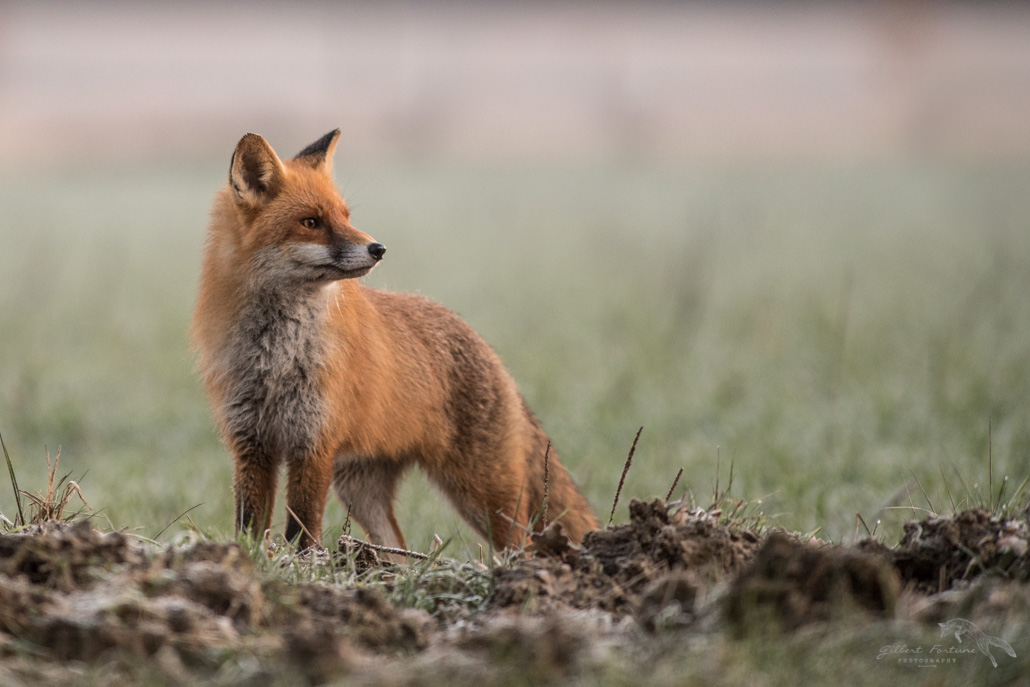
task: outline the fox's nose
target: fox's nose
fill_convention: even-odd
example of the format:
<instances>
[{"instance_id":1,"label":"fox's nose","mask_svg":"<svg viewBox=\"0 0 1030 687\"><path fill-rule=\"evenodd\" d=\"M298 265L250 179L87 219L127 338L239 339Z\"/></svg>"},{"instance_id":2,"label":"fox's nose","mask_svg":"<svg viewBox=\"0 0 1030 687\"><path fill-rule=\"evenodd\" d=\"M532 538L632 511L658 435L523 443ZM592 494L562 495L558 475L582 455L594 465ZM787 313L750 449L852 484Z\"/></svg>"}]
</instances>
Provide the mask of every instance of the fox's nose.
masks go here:
<instances>
[{"instance_id":1,"label":"fox's nose","mask_svg":"<svg viewBox=\"0 0 1030 687\"><path fill-rule=\"evenodd\" d=\"M367 248L372 257L377 260L381 260L386 251L386 247L382 244L378 243L372 243L367 246Z\"/></svg>"}]
</instances>

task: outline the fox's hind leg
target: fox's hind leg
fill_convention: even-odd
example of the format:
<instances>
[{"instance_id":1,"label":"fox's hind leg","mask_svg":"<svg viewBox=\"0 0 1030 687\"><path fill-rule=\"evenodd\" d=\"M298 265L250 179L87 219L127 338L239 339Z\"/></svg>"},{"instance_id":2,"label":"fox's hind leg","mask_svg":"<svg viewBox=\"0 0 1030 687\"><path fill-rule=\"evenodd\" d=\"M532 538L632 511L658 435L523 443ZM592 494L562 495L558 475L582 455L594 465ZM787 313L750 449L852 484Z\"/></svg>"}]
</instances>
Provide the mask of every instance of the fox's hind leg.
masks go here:
<instances>
[{"instance_id":1,"label":"fox's hind leg","mask_svg":"<svg viewBox=\"0 0 1030 687\"><path fill-rule=\"evenodd\" d=\"M333 468L332 485L337 495L352 517L362 528L371 543L396 548L406 549L406 543L395 517L393 504L399 479L410 464L395 460L358 458L351 456L338 456Z\"/></svg>"},{"instance_id":2,"label":"fox's hind leg","mask_svg":"<svg viewBox=\"0 0 1030 687\"><path fill-rule=\"evenodd\" d=\"M497 550L513 547L517 548L526 543L530 530L530 520L534 501L538 500L533 492L535 485L525 483L524 471L510 463L498 469L487 461L471 462L468 473L427 469L428 476L444 493L458 512L481 536L490 541Z\"/></svg>"}]
</instances>

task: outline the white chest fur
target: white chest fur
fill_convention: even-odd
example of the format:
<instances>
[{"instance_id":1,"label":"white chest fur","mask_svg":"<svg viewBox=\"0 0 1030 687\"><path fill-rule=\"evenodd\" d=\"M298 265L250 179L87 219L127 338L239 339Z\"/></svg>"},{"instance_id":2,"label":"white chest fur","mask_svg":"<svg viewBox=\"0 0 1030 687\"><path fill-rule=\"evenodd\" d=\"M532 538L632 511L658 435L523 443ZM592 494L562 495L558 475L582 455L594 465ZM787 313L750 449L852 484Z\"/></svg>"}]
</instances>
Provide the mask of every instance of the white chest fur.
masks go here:
<instances>
[{"instance_id":1,"label":"white chest fur","mask_svg":"<svg viewBox=\"0 0 1030 687\"><path fill-rule=\"evenodd\" d=\"M222 415L227 438L235 450L258 460L290 461L303 459L312 453L324 419L325 407L320 393L325 349L322 336L326 308L308 293L306 297L269 291L254 295L239 314L221 354L228 385Z\"/></svg>"}]
</instances>

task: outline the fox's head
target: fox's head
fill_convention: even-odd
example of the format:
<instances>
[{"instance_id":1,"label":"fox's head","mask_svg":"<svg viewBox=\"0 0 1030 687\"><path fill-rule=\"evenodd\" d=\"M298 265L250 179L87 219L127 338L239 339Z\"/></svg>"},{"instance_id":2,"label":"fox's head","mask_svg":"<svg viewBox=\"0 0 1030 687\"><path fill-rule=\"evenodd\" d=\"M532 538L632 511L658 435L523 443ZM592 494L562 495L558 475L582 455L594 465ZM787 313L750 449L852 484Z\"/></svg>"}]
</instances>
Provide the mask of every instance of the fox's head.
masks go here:
<instances>
[{"instance_id":1,"label":"fox's head","mask_svg":"<svg viewBox=\"0 0 1030 687\"><path fill-rule=\"evenodd\" d=\"M307 147L291 160L282 161L262 136L247 133L237 144L231 163L227 193L231 203L222 200L222 211L233 213L236 249L254 261L255 273L278 282L323 282L360 277L368 273L383 257L386 247L352 226L348 207L336 188L331 175L332 158L340 133L338 128Z\"/></svg>"}]
</instances>

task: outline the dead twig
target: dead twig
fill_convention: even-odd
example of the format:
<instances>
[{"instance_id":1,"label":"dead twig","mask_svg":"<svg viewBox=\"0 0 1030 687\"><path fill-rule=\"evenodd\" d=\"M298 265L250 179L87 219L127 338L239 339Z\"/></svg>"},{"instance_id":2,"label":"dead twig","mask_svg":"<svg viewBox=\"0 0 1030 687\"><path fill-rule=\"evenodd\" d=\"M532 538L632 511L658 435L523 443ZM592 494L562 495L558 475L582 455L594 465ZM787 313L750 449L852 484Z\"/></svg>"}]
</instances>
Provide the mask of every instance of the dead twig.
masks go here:
<instances>
[{"instance_id":1,"label":"dead twig","mask_svg":"<svg viewBox=\"0 0 1030 687\"><path fill-rule=\"evenodd\" d=\"M368 548L378 552L405 556L421 560L428 560L435 557L434 556L399 548L373 544L368 542L356 539L344 534L341 538L345 537L349 543L353 543L359 547Z\"/></svg>"}]
</instances>

